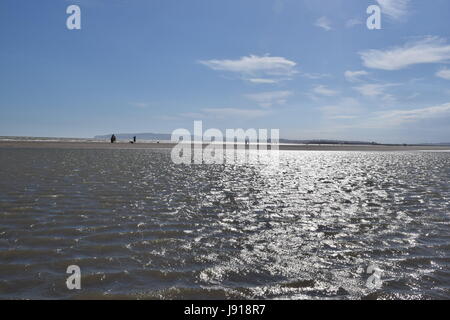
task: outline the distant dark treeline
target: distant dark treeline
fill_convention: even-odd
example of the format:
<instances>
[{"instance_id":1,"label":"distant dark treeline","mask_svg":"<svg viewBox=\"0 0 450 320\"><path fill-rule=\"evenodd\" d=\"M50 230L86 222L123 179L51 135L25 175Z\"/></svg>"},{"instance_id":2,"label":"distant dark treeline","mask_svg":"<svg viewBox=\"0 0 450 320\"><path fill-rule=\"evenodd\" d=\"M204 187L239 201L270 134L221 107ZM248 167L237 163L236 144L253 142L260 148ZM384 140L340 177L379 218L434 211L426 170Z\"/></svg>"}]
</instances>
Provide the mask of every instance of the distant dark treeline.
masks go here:
<instances>
[{"instance_id":1,"label":"distant dark treeline","mask_svg":"<svg viewBox=\"0 0 450 320\"><path fill-rule=\"evenodd\" d=\"M375 142L357 141L351 141L331 140L325 140L327 139L321 140L298 140L280 139L280 143L297 144L325 144L332 145L337 144L342 145L340 144L349 145L378 145L380 144Z\"/></svg>"}]
</instances>

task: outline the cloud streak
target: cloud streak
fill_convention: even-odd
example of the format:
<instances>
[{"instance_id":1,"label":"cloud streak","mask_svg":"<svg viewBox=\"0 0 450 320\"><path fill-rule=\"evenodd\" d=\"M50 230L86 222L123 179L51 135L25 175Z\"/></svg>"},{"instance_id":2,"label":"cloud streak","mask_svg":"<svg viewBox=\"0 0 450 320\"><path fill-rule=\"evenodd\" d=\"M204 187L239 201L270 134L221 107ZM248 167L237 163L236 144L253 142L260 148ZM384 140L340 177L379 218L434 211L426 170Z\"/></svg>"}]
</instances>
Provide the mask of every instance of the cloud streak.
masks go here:
<instances>
[{"instance_id":1,"label":"cloud streak","mask_svg":"<svg viewBox=\"0 0 450 320\"><path fill-rule=\"evenodd\" d=\"M401 125L407 123L416 122L422 120L436 118L444 116L450 116L450 103L446 103L446 104L435 106L418 109L406 110L392 110L378 113L378 114L368 122L382 127L389 126L396 126Z\"/></svg>"},{"instance_id":2,"label":"cloud streak","mask_svg":"<svg viewBox=\"0 0 450 320\"><path fill-rule=\"evenodd\" d=\"M286 103L288 97L292 95L292 91L267 91L269 92L264 92L252 94L249 94L245 95L246 98L253 101L257 102L261 107L265 108L269 108L273 106L274 105L281 105Z\"/></svg>"},{"instance_id":3,"label":"cloud streak","mask_svg":"<svg viewBox=\"0 0 450 320\"><path fill-rule=\"evenodd\" d=\"M130 102L129 104L135 107L141 108L145 108L149 106L149 104L144 102Z\"/></svg>"},{"instance_id":4,"label":"cloud streak","mask_svg":"<svg viewBox=\"0 0 450 320\"><path fill-rule=\"evenodd\" d=\"M315 26L319 27L327 31L328 31L332 30L331 23L331 22L326 16L320 18L315 22Z\"/></svg>"},{"instance_id":5,"label":"cloud streak","mask_svg":"<svg viewBox=\"0 0 450 320\"><path fill-rule=\"evenodd\" d=\"M367 76L369 73L365 71L361 70L359 71L345 71L344 75L347 81L352 82L357 82L361 81L361 77Z\"/></svg>"},{"instance_id":6,"label":"cloud streak","mask_svg":"<svg viewBox=\"0 0 450 320\"><path fill-rule=\"evenodd\" d=\"M450 80L450 69L445 68L443 69L442 69L436 73L436 76L446 80Z\"/></svg>"},{"instance_id":7,"label":"cloud streak","mask_svg":"<svg viewBox=\"0 0 450 320\"><path fill-rule=\"evenodd\" d=\"M356 118L359 113L361 113L362 109L360 103L356 99L347 97L339 100L336 104L328 105L320 108L321 112L329 119L351 119Z\"/></svg>"},{"instance_id":8,"label":"cloud streak","mask_svg":"<svg viewBox=\"0 0 450 320\"><path fill-rule=\"evenodd\" d=\"M382 10L383 13L387 15L392 19L397 20L404 18L408 13L409 6L410 0L376 0L380 6Z\"/></svg>"},{"instance_id":9,"label":"cloud streak","mask_svg":"<svg viewBox=\"0 0 450 320\"><path fill-rule=\"evenodd\" d=\"M247 79L249 82L257 84L272 84L277 83L277 81L273 79L257 78L250 78L252 79Z\"/></svg>"},{"instance_id":10,"label":"cloud streak","mask_svg":"<svg viewBox=\"0 0 450 320\"><path fill-rule=\"evenodd\" d=\"M326 96L330 97L331 96L336 96L338 93L338 91L333 90L323 85L317 85L313 90L314 93L318 95Z\"/></svg>"},{"instance_id":11,"label":"cloud streak","mask_svg":"<svg viewBox=\"0 0 450 320\"><path fill-rule=\"evenodd\" d=\"M227 59L223 60L214 59L212 60L203 60L199 62L213 70L234 73L238 74L246 80L255 83L274 83L283 80L289 79L298 72L295 69L297 63L289 60L283 57L261 56L251 55L242 57L236 60L231 60Z\"/></svg>"},{"instance_id":12,"label":"cloud streak","mask_svg":"<svg viewBox=\"0 0 450 320\"><path fill-rule=\"evenodd\" d=\"M351 28L358 25L362 25L364 23L359 19L353 18L355 19L350 19L346 22L346 26L347 28Z\"/></svg>"},{"instance_id":13,"label":"cloud streak","mask_svg":"<svg viewBox=\"0 0 450 320\"><path fill-rule=\"evenodd\" d=\"M408 43L401 47L396 47L385 50L370 50L359 52L364 65L369 68L376 69L386 70L390 71L404 69L413 65L420 64L442 63L450 60L450 46L444 39L437 37L430 36Z\"/></svg>"},{"instance_id":14,"label":"cloud streak","mask_svg":"<svg viewBox=\"0 0 450 320\"><path fill-rule=\"evenodd\" d=\"M267 116L270 112L269 110L253 109L248 109L228 108L206 108L201 110L208 116L218 118L254 118Z\"/></svg>"},{"instance_id":15,"label":"cloud streak","mask_svg":"<svg viewBox=\"0 0 450 320\"><path fill-rule=\"evenodd\" d=\"M361 94L367 97L372 97L372 98L380 96L388 96L385 92L386 89L393 86L395 86L398 84L392 84L390 83L386 84L366 84L359 86L353 88Z\"/></svg>"}]
</instances>

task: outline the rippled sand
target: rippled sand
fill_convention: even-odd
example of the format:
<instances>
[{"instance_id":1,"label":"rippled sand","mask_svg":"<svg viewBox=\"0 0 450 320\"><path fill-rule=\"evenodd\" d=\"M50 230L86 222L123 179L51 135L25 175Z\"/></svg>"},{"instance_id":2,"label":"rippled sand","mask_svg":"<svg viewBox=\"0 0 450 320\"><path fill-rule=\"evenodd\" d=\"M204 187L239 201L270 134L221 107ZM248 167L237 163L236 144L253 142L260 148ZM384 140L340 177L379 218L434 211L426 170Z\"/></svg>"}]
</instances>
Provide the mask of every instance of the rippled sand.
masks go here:
<instances>
[{"instance_id":1,"label":"rippled sand","mask_svg":"<svg viewBox=\"0 0 450 320\"><path fill-rule=\"evenodd\" d=\"M248 298L263 299L374 298L397 299L423 298L450 299L450 230L449 226L450 192L450 152L411 152L283 151L280 156L281 164L277 167L254 165L237 166L209 165L174 165L170 159L170 149L121 149L53 147L22 147L0 146L0 298L130 298L179 299ZM82 291L69 291L65 286L67 266L76 264L82 268ZM375 263L382 271L382 289L368 289L366 267Z\"/></svg>"}]
</instances>

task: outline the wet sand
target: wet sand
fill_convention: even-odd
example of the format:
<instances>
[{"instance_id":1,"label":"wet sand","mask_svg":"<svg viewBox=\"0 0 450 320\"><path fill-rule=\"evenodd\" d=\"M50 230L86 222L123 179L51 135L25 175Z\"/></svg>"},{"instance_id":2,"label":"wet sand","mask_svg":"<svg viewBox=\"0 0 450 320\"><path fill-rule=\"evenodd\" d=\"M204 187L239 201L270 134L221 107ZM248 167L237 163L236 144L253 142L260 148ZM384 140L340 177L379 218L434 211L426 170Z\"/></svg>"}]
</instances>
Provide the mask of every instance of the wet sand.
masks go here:
<instances>
[{"instance_id":1,"label":"wet sand","mask_svg":"<svg viewBox=\"0 0 450 320\"><path fill-rule=\"evenodd\" d=\"M168 149L172 148L177 144L171 143L136 143L134 144L122 142L112 144L108 142L78 142L56 141L0 141L0 148L29 148L84 149ZM416 151L420 150L431 151L450 151L450 146L425 146L413 145L409 146L395 145L322 145L312 144L306 145L284 144L280 144L278 149L288 151ZM203 146L205 147L209 144L205 144Z\"/></svg>"}]
</instances>

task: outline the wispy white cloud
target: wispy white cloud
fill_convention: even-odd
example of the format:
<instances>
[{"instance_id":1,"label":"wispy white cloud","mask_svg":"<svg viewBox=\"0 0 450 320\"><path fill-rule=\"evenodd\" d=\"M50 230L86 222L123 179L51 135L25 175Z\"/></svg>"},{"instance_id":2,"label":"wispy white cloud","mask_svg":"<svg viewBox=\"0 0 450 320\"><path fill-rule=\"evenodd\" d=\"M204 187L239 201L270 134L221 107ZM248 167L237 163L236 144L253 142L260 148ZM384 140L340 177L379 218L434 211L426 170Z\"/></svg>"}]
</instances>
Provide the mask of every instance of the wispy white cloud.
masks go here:
<instances>
[{"instance_id":1,"label":"wispy white cloud","mask_svg":"<svg viewBox=\"0 0 450 320\"><path fill-rule=\"evenodd\" d=\"M268 115L272 112L270 110L256 109L248 109L228 108L206 108L201 110L208 116L218 118L241 118L243 117L248 118L252 118L263 117Z\"/></svg>"},{"instance_id":2,"label":"wispy white cloud","mask_svg":"<svg viewBox=\"0 0 450 320\"><path fill-rule=\"evenodd\" d=\"M330 89L327 87L323 85L319 85L315 87L314 86L313 92L318 95L327 96L334 96L338 94L339 92L335 90Z\"/></svg>"},{"instance_id":3,"label":"wispy white cloud","mask_svg":"<svg viewBox=\"0 0 450 320\"><path fill-rule=\"evenodd\" d=\"M368 50L360 53L364 65L369 68L387 70L400 70L416 64L425 64L446 62L450 60L450 46L444 39L433 36L428 36L421 39L407 43L402 47L396 47L385 50Z\"/></svg>"},{"instance_id":4,"label":"wispy white cloud","mask_svg":"<svg viewBox=\"0 0 450 320\"><path fill-rule=\"evenodd\" d=\"M354 98L343 98L339 100L336 104L329 105L319 108L325 116L330 119L350 119L355 118L362 112L362 108L360 102Z\"/></svg>"},{"instance_id":5,"label":"wispy white cloud","mask_svg":"<svg viewBox=\"0 0 450 320\"><path fill-rule=\"evenodd\" d=\"M397 20L404 18L408 13L409 11L409 6L410 0L376 0L380 6L382 10L383 13L387 15L391 18Z\"/></svg>"},{"instance_id":6,"label":"wispy white cloud","mask_svg":"<svg viewBox=\"0 0 450 320\"><path fill-rule=\"evenodd\" d=\"M292 91L270 91L268 92L264 92L252 94L248 94L244 96L249 99L258 103L261 107L268 108L273 106L274 105L280 105L285 104L288 97L292 95Z\"/></svg>"},{"instance_id":7,"label":"wispy white cloud","mask_svg":"<svg viewBox=\"0 0 450 320\"><path fill-rule=\"evenodd\" d=\"M381 127L392 126L396 126L401 125L407 123L420 121L420 120L436 118L444 116L450 116L450 103L446 103L446 104L435 106L418 109L406 110L393 110L381 112L377 113L373 118L369 119L368 124Z\"/></svg>"},{"instance_id":8,"label":"wispy white cloud","mask_svg":"<svg viewBox=\"0 0 450 320\"><path fill-rule=\"evenodd\" d=\"M192 119L196 120L209 119L223 119L227 118L231 119L235 118L254 118L263 117L268 115L273 111L266 109L252 109L230 108L204 108L196 112L189 112L181 113L176 116L168 116L167 119L171 120L175 119L178 120L184 118Z\"/></svg>"},{"instance_id":9,"label":"wispy white cloud","mask_svg":"<svg viewBox=\"0 0 450 320\"><path fill-rule=\"evenodd\" d=\"M361 81L361 77L367 76L369 73L365 71L362 70L358 71L345 71L344 75L348 82L356 82Z\"/></svg>"},{"instance_id":10,"label":"wispy white cloud","mask_svg":"<svg viewBox=\"0 0 450 320\"><path fill-rule=\"evenodd\" d=\"M443 79L450 80L450 69L445 68L443 69L442 69L436 73L436 76L441 78Z\"/></svg>"},{"instance_id":11,"label":"wispy white cloud","mask_svg":"<svg viewBox=\"0 0 450 320\"><path fill-rule=\"evenodd\" d=\"M355 26L363 24L363 22L359 19L349 19L348 21L347 19L346 26L347 28L351 28Z\"/></svg>"},{"instance_id":12,"label":"wispy white cloud","mask_svg":"<svg viewBox=\"0 0 450 320\"><path fill-rule=\"evenodd\" d=\"M309 79L316 80L326 78L330 78L331 76L330 74L314 73L301 73L301 77L302 76Z\"/></svg>"},{"instance_id":13,"label":"wispy white cloud","mask_svg":"<svg viewBox=\"0 0 450 320\"><path fill-rule=\"evenodd\" d=\"M331 23L331 21L326 17L324 16L320 18L315 22L315 26L319 27L327 31L328 31L332 30Z\"/></svg>"},{"instance_id":14,"label":"wispy white cloud","mask_svg":"<svg viewBox=\"0 0 450 320\"><path fill-rule=\"evenodd\" d=\"M349 100L348 102L341 102L336 105L322 108L322 110L329 119L347 119L358 118L358 120L340 128L353 130L356 128L367 130L368 129L385 129L396 128L413 124L420 121L445 117L450 117L450 103L429 107L408 110L397 109L378 112L374 112L367 114L361 112L366 111L358 105L356 101Z\"/></svg>"},{"instance_id":15,"label":"wispy white cloud","mask_svg":"<svg viewBox=\"0 0 450 320\"><path fill-rule=\"evenodd\" d=\"M250 81L248 82L259 84L273 84L278 82L277 80L273 79L257 78L252 78L247 80Z\"/></svg>"},{"instance_id":16,"label":"wispy white cloud","mask_svg":"<svg viewBox=\"0 0 450 320\"><path fill-rule=\"evenodd\" d=\"M412 100L420 96L421 94L417 92L413 93L410 95L406 97L406 99L411 100Z\"/></svg>"},{"instance_id":17,"label":"wispy white cloud","mask_svg":"<svg viewBox=\"0 0 450 320\"><path fill-rule=\"evenodd\" d=\"M395 84L390 83L386 84L366 84L355 87L353 88L356 90L361 94L367 97L377 97L381 96L386 98L390 96L391 95L386 94L386 90L390 87L398 85L399 84Z\"/></svg>"},{"instance_id":18,"label":"wispy white cloud","mask_svg":"<svg viewBox=\"0 0 450 320\"><path fill-rule=\"evenodd\" d=\"M198 112L187 112L183 113L181 113L178 115L184 118L199 119L201 119L205 118L205 114Z\"/></svg>"},{"instance_id":19,"label":"wispy white cloud","mask_svg":"<svg viewBox=\"0 0 450 320\"><path fill-rule=\"evenodd\" d=\"M144 102L133 102L129 103L129 104L135 107L141 108L145 108L149 106L149 104Z\"/></svg>"},{"instance_id":20,"label":"wispy white cloud","mask_svg":"<svg viewBox=\"0 0 450 320\"><path fill-rule=\"evenodd\" d=\"M236 60L216 60L218 59L198 61L202 64L214 70L234 73L238 74L246 80L255 83L273 83L282 80L290 79L293 75L297 73L295 69L297 63L289 60L283 57L279 57L250 55L242 57Z\"/></svg>"}]
</instances>

